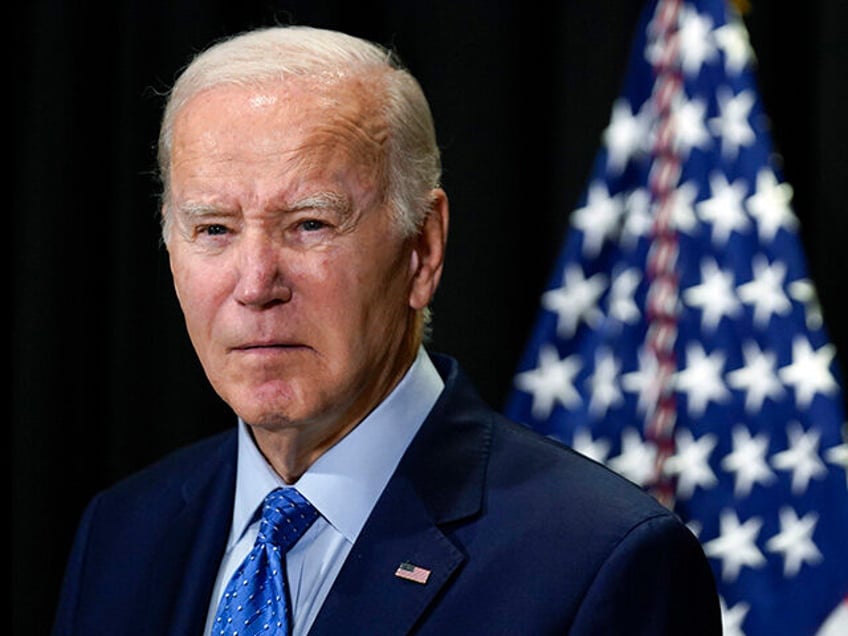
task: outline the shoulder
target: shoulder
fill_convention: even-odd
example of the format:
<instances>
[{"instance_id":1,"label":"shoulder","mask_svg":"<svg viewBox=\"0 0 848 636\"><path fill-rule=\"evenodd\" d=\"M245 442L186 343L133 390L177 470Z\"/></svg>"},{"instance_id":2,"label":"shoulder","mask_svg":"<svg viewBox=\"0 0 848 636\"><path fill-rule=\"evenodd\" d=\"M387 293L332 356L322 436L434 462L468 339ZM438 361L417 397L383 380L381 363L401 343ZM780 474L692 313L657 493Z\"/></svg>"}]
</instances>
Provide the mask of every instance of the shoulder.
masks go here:
<instances>
[{"instance_id":1,"label":"shoulder","mask_svg":"<svg viewBox=\"0 0 848 636\"><path fill-rule=\"evenodd\" d=\"M433 413L440 421L450 423L431 436L439 441L433 443L446 445L445 436L463 434L466 440L463 448L474 448L485 454L485 484L492 497L539 502L546 510L550 522L552 511L558 511L567 516L572 524L575 511L596 522L608 520L620 525L635 524L648 517L660 516L674 519L674 515L640 487L603 465L550 438L544 436L524 425L510 420L485 404L455 360L448 357L433 355L434 360L445 382L445 393Z\"/></svg>"},{"instance_id":2,"label":"shoulder","mask_svg":"<svg viewBox=\"0 0 848 636\"><path fill-rule=\"evenodd\" d=\"M622 536L648 520L662 521L674 525L682 525L675 515L639 486L597 462L552 439L547 438L524 426L494 413L492 417L492 442L487 474L490 489L505 493L518 500L530 500L541 510L538 521L549 527L559 524L575 532L584 527L588 533L594 533L598 527L605 527L613 534Z\"/></svg>"},{"instance_id":3,"label":"shoulder","mask_svg":"<svg viewBox=\"0 0 848 636\"><path fill-rule=\"evenodd\" d=\"M126 476L97 495L95 505L103 512L106 508L113 514L130 514L131 510L162 509L170 501L179 502L212 481L220 478L230 472L234 475L237 447L236 434L234 428L172 451L152 464Z\"/></svg>"},{"instance_id":4,"label":"shoulder","mask_svg":"<svg viewBox=\"0 0 848 636\"><path fill-rule=\"evenodd\" d=\"M427 428L429 459L427 478L465 496L454 495L467 515L444 526L450 538L461 546L467 558L461 579L483 587L487 598L497 598L501 587L533 587L533 602L548 625L583 626L581 633L625 633L631 613L607 610L652 605L657 616L669 621L667 608L674 604L704 613L714 625L716 612L710 569L696 538L674 513L640 487L607 467L487 407L470 388L470 382L459 373L446 376L446 390L432 426ZM481 596L473 589L456 584L452 590L458 617L470 598ZM619 622L609 627L597 618L613 613ZM547 629L528 623L522 633L537 633ZM516 621L515 613L505 611L504 620ZM505 596L500 602L506 609L512 601ZM682 633L673 628L661 633Z\"/></svg>"}]
</instances>

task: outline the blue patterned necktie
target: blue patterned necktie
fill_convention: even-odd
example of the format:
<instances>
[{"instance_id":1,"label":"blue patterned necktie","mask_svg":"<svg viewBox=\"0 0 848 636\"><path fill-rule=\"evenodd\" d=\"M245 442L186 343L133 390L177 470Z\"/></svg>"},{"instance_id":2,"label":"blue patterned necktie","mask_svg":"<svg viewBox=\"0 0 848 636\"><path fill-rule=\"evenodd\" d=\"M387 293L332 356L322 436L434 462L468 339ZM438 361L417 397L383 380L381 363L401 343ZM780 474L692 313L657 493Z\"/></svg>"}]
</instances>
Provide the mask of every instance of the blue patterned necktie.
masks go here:
<instances>
[{"instance_id":1,"label":"blue patterned necktie","mask_svg":"<svg viewBox=\"0 0 848 636\"><path fill-rule=\"evenodd\" d=\"M255 634L282 636L290 635L292 619L291 603L286 585L285 554L300 538L318 517L316 509L294 488L280 488L269 493L265 499L257 539L251 551L233 574L221 599L212 631L213 636L251 636Z\"/></svg>"}]
</instances>

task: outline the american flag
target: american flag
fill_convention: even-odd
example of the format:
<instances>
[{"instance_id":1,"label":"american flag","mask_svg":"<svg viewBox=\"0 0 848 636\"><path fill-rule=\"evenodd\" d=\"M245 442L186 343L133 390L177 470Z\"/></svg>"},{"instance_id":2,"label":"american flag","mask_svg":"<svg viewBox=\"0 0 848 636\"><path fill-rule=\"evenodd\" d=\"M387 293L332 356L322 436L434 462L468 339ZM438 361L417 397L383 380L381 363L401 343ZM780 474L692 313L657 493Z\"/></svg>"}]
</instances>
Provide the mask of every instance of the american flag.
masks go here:
<instances>
[{"instance_id":1,"label":"american flag","mask_svg":"<svg viewBox=\"0 0 848 636\"><path fill-rule=\"evenodd\" d=\"M848 633L848 446L844 438L844 399L835 349L829 339L802 249L790 185L783 179L755 79L756 62L743 20L732 6L717 0L654 0L644 8L621 94L615 102L585 193L570 216L570 226L507 400L506 414L604 463L646 489L679 514L698 537L713 568L720 592L725 635L767 636Z\"/></svg>"},{"instance_id":2,"label":"american flag","mask_svg":"<svg viewBox=\"0 0 848 636\"><path fill-rule=\"evenodd\" d=\"M402 562L395 572L395 576L407 580L422 584L425 584L429 578L431 571L408 562Z\"/></svg>"}]
</instances>

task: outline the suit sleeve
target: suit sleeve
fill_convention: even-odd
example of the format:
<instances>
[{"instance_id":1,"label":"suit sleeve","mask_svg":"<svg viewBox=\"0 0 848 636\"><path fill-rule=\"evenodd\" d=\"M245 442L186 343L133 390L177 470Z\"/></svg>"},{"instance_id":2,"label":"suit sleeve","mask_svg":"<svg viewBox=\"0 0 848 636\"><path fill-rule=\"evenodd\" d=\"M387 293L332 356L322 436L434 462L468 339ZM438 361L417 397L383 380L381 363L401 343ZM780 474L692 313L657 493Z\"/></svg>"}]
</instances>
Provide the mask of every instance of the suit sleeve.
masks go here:
<instances>
[{"instance_id":1,"label":"suit sleeve","mask_svg":"<svg viewBox=\"0 0 848 636\"><path fill-rule=\"evenodd\" d=\"M651 518L634 527L617 545L600 569L581 604L570 633L576 635L636 634L650 636L685 634L695 636L720 636L722 632L720 608L713 575L699 543L692 533L672 515L664 515Z\"/></svg>"}]
</instances>

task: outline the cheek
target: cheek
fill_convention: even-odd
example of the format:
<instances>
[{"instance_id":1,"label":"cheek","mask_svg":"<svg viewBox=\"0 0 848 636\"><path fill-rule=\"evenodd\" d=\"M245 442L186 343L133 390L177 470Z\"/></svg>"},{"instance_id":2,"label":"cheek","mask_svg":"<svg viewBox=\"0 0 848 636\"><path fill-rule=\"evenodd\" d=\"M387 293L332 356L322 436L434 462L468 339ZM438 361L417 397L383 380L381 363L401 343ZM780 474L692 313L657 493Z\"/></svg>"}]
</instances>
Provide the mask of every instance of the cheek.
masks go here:
<instances>
[{"instance_id":1,"label":"cheek","mask_svg":"<svg viewBox=\"0 0 848 636\"><path fill-rule=\"evenodd\" d=\"M340 338L362 343L367 336L381 332L391 316L395 318L404 301L404 285L394 268L395 264L372 257L359 259L329 255L313 263L308 275L293 279L295 287L294 298L306 299L312 315L316 312L324 317L323 324L332 325Z\"/></svg>"},{"instance_id":2,"label":"cheek","mask_svg":"<svg viewBox=\"0 0 848 636\"><path fill-rule=\"evenodd\" d=\"M222 273L223 269L219 267L207 267L193 259L182 259L178 257L172 259L171 268L176 294L192 337L196 336L202 326L212 329L212 319L221 298L226 296L229 283L226 276Z\"/></svg>"},{"instance_id":3,"label":"cheek","mask_svg":"<svg viewBox=\"0 0 848 636\"><path fill-rule=\"evenodd\" d=\"M363 311L372 331L380 332L393 325L405 324L401 317L409 310L410 277L408 272L409 260L406 256L395 255L395 258L387 258L378 263L373 261L366 270L359 273L356 281L351 284L360 292L358 300L353 298L352 302L358 302L363 305Z\"/></svg>"}]
</instances>

